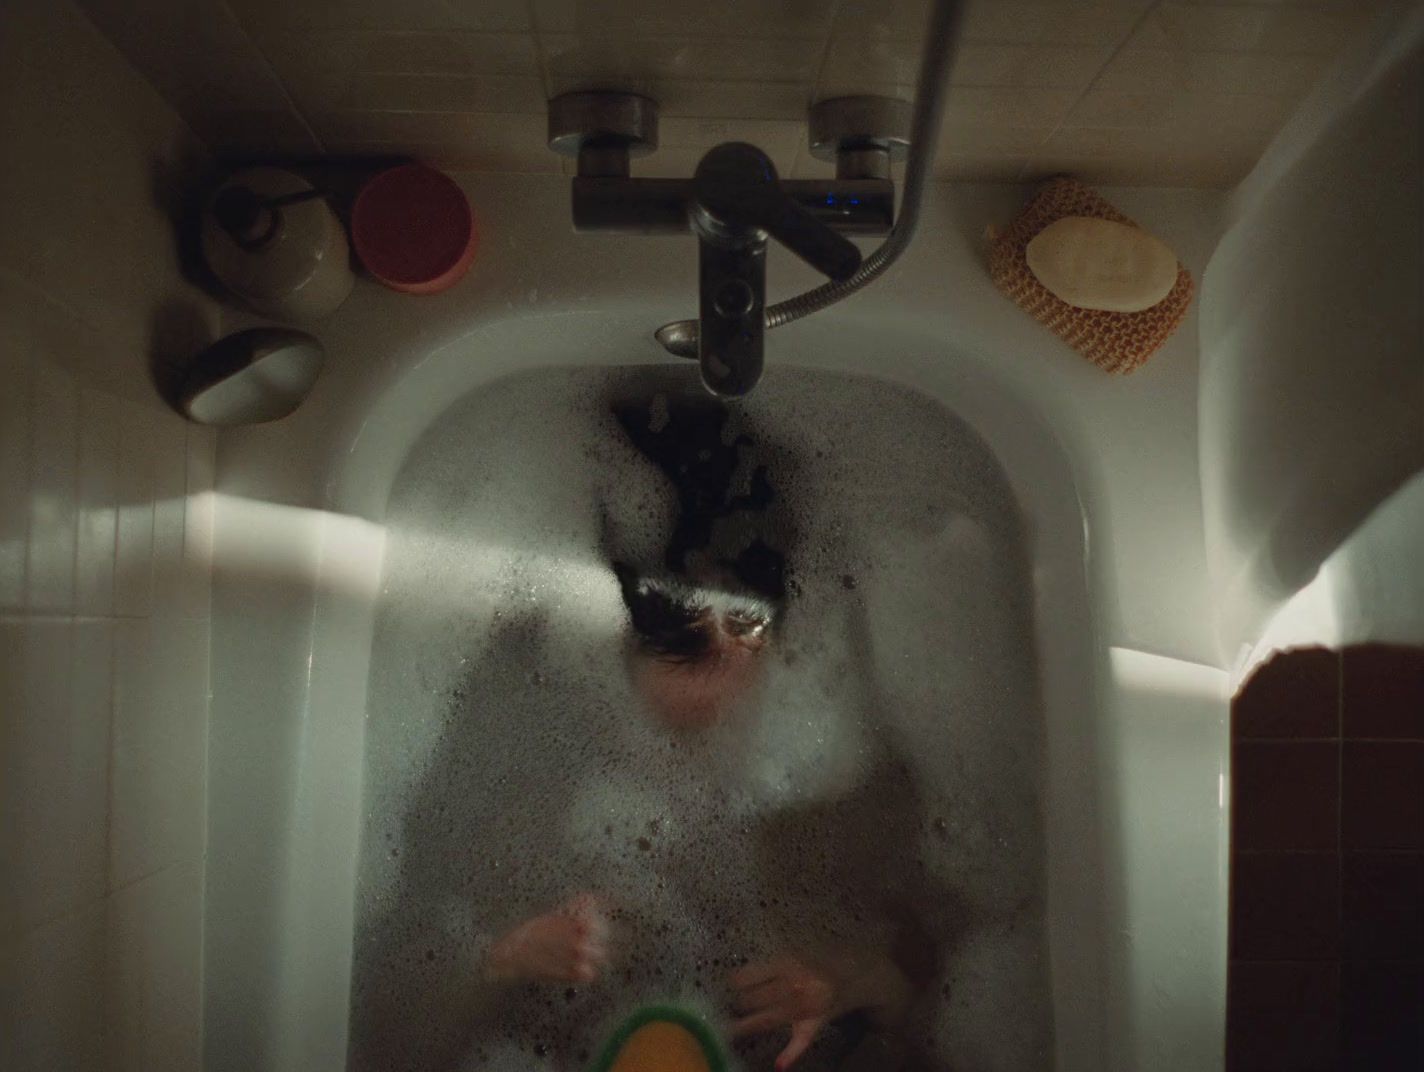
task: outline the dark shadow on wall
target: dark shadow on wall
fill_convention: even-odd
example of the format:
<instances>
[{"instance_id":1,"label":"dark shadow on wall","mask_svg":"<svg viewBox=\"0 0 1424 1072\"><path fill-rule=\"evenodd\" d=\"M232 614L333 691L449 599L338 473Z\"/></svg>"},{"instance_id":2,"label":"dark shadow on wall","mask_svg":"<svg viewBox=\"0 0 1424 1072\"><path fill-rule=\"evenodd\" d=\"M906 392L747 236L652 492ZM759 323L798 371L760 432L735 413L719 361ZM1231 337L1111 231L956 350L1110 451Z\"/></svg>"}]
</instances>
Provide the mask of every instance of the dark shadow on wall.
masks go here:
<instances>
[{"instance_id":1,"label":"dark shadow on wall","mask_svg":"<svg viewBox=\"0 0 1424 1072\"><path fill-rule=\"evenodd\" d=\"M179 403L182 385L198 357L217 337L216 325L210 311L193 301L178 297L169 297L157 307L150 318L148 368L154 388L169 407L180 412Z\"/></svg>"},{"instance_id":2,"label":"dark shadow on wall","mask_svg":"<svg viewBox=\"0 0 1424 1072\"><path fill-rule=\"evenodd\" d=\"M210 270L203 256L201 241L202 211L218 182L219 171L213 160L193 144L177 147L174 157L153 159L150 171L150 191L152 202L171 223L173 254L181 279L214 301L230 301L231 297Z\"/></svg>"}]
</instances>

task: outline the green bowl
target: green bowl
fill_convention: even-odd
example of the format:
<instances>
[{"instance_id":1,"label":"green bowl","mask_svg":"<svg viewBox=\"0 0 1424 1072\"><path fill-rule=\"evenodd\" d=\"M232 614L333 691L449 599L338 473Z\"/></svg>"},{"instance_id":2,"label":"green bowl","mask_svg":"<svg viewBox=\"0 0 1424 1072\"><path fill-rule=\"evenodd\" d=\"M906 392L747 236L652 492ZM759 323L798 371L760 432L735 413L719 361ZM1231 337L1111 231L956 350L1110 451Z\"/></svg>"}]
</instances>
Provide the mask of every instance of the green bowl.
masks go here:
<instances>
[{"instance_id":1,"label":"green bowl","mask_svg":"<svg viewBox=\"0 0 1424 1072\"><path fill-rule=\"evenodd\" d=\"M687 1009L670 1005L654 1005L641 1008L620 1025L608 1041L591 1068L591 1072L608 1072L627 1041L635 1031L651 1023L670 1023L686 1029L697 1042L707 1062L710 1072L727 1072L728 1064L718 1037L703 1018Z\"/></svg>"}]
</instances>

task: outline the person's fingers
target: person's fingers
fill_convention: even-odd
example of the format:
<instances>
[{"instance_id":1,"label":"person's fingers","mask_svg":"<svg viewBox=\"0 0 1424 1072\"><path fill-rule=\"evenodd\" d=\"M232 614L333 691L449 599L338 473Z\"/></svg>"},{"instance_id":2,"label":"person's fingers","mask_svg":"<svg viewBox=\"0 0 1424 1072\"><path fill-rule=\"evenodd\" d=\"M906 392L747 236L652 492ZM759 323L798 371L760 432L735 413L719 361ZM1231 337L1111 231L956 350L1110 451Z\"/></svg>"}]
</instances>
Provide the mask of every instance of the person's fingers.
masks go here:
<instances>
[{"instance_id":1,"label":"person's fingers","mask_svg":"<svg viewBox=\"0 0 1424 1072\"><path fill-rule=\"evenodd\" d=\"M548 981L559 982L591 982L597 975L597 968L593 963L572 950L564 950L557 954L553 954L539 963L540 975Z\"/></svg>"},{"instance_id":2,"label":"person's fingers","mask_svg":"<svg viewBox=\"0 0 1424 1072\"><path fill-rule=\"evenodd\" d=\"M731 973L728 980L735 989L747 989L767 982L785 973L786 965L784 958L778 958L745 966Z\"/></svg>"},{"instance_id":3,"label":"person's fingers","mask_svg":"<svg viewBox=\"0 0 1424 1072\"><path fill-rule=\"evenodd\" d=\"M594 923L601 922L607 913L607 905L604 898L591 892L582 892L569 899L561 908L561 913L577 918L584 919Z\"/></svg>"},{"instance_id":4,"label":"person's fingers","mask_svg":"<svg viewBox=\"0 0 1424 1072\"><path fill-rule=\"evenodd\" d=\"M737 1020L732 1024L731 1033L733 1039L766 1032L785 1025L791 1021L791 1010L779 1006L769 1009L765 1009Z\"/></svg>"},{"instance_id":5,"label":"person's fingers","mask_svg":"<svg viewBox=\"0 0 1424 1072\"><path fill-rule=\"evenodd\" d=\"M574 972L571 966L565 963L553 962L541 959L528 961L521 965L521 969L516 973L516 977L527 981L546 982L560 982L573 981Z\"/></svg>"},{"instance_id":6,"label":"person's fingers","mask_svg":"<svg viewBox=\"0 0 1424 1072\"><path fill-rule=\"evenodd\" d=\"M578 942L569 925L569 921L545 917L538 927L532 929L525 945L526 954L531 964L546 972L561 973L569 970L574 960Z\"/></svg>"},{"instance_id":7,"label":"person's fingers","mask_svg":"<svg viewBox=\"0 0 1424 1072\"><path fill-rule=\"evenodd\" d=\"M783 1072L801 1058L819 1033L824 1023L819 1018L795 1021L792 1025L790 1041L776 1059L775 1066L776 1072Z\"/></svg>"},{"instance_id":8,"label":"person's fingers","mask_svg":"<svg viewBox=\"0 0 1424 1072\"><path fill-rule=\"evenodd\" d=\"M608 944L606 938L595 930L585 929L574 933L573 944L581 950L602 951L606 949Z\"/></svg>"},{"instance_id":9,"label":"person's fingers","mask_svg":"<svg viewBox=\"0 0 1424 1072\"><path fill-rule=\"evenodd\" d=\"M749 1013L781 1005L788 1005L796 998L796 989L793 982L783 977L778 976L749 988L737 991L733 998L733 1009L740 1013Z\"/></svg>"},{"instance_id":10,"label":"person's fingers","mask_svg":"<svg viewBox=\"0 0 1424 1072\"><path fill-rule=\"evenodd\" d=\"M572 919L576 925L576 934L579 938L590 940L601 949L605 947L610 935L610 929L606 904L603 898L591 893L583 893L572 899L563 908L563 913Z\"/></svg>"},{"instance_id":11,"label":"person's fingers","mask_svg":"<svg viewBox=\"0 0 1424 1072\"><path fill-rule=\"evenodd\" d=\"M608 951L605 939L596 929L585 926L574 927L574 936L569 946L572 962L572 971L577 977L576 981L589 982L596 978L600 969L608 962Z\"/></svg>"},{"instance_id":12,"label":"person's fingers","mask_svg":"<svg viewBox=\"0 0 1424 1072\"><path fill-rule=\"evenodd\" d=\"M610 934L610 925L606 914L600 910L589 912L581 917L587 925L589 934L592 938L601 943L606 943Z\"/></svg>"},{"instance_id":13,"label":"person's fingers","mask_svg":"<svg viewBox=\"0 0 1424 1072\"><path fill-rule=\"evenodd\" d=\"M579 963L570 948L550 943L539 946L531 958L531 964L539 974L549 979L562 981L575 973Z\"/></svg>"},{"instance_id":14,"label":"person's fingers","mask_svg":"<svg viewBox=\"0 0 1424 1072\"><path fill-rule=\"evenodd\" d=\"M553 983L591 983L597 978L597 971L588 965L563 964L558 966L529 972L527 976L531 981Z\"/></svg>"},{"instance_id":15,"label":"person's fingers","mask_svg":"<svg viewBox=\"0 0 1424 1072\"><path fill-rule=\"evenodd\" d=\"M607 963L608 959L607 952L603 948L587 944L582 944L574 948L572 952L572 960L574 964L580 967L586 966L596 971Z\"/></svg>"},{"instance_id":16,"label":"person's fingers","mask_svg":"<svg viewBox=\"0 0 1424 1072\"><path fill-rule=\"evenodd\" d=\"M556 911L524 922L495 944L490 957L493 975L498 978L518 978L550 982L585 983L595 981L608 958L606 943L595 927Z\"/></svg>"}]
</instances>

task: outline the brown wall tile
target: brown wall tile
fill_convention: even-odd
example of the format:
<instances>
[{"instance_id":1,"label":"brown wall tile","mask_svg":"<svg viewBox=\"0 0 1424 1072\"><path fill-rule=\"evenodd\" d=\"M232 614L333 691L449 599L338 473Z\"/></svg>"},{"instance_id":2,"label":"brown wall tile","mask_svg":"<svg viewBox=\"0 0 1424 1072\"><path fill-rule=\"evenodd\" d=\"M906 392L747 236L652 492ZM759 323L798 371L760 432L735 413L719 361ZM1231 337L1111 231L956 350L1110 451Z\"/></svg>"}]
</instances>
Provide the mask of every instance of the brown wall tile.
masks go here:
<instances>
[{"instance_id":1,"label":"brown wall tile","mask_svg":"<svg viewBox=\"0 0 1424 1072\"><path fill-rule=\"evenodd\" d=\"M1351 854L1344 857L1342 882L1343 956L1353 960L1424 960L1424 854Z\"/></svg>"},{"instance_id":2,"label":"brown wall tile","mask_svg":"<svg viewBox=\"0 0 1424 1072\"><path fill-rule=\"evenodd\" d=\"M1338 1067L1339 1027L1339 966L1332 962L1272 962L1234 961L1230 964L1227 1028L1228 1072L1331 1072Z\"/></svg>"},{"instance_id":3,"label":"brown wall tile","mask_svg":"<svg viewBox=\"0 0 1424 1072\"><path fill-rule=\"evenodd\" d=\"M1331 854L1299 853L1247 853L1232 857L1231 890L1230 957L1241 960L1331 960L1339 954L1339 858Z\"/></svg>"},{"instance_id":4,"label":"brown wall tile","mask_svg":"<svg viewBox=\"0 0 1424 1072\"><path fill-rule=\"evenodd\" d=\"M1299 961L1266 961L1234 960L1230 963L1229 984L1230 1007L1233 1011L1300 1012L1332 1017L1339 1010L1339 971L1332 962Z\"/></svg>"},{"instance_id":5,"label":"brown wall tile","mask_svg":"<svg viewBox=\"0 0 1424 1072\"><path fill-rule=\"evenodd\" d=\"M1254 672L1234 699L1232 707L1233 734L1240 739L1298 738L1302 737L1327 738L1339 736L1339 704L1340 658L1337 653L1321 648L1307 648L1278 653Z\"/></svg>"},{"instance_id":6,"label":"brown wall tile","mask_svg":"<svg viewBox=\"0 0 1424 1072\"><path fill-rule=\"evenodd\" d=\"M1232 759L1232 848L1239 851L1270 850L1336 850L1339 841L1339 745L1333 742L1240 742L1235 744Z\"/></svg>"},{"instance_id":7,"label":"brown wall tile","mask_svg":"<svg viewBox=\"0 0 1424 1072\"><path fill-rule=\"evenodd\" d=\"M1253 676L1233 703L1232 867L1226 1068L1240 1072L1297 1072L1346 1069L1362 1072L1424 1072L1424 649L1363 644L1337 655L1317 648L1278 655Z\"/></svg>"},{"instance_id":8,"label":"brown wall tile","mask_svg":"<svg viewBox=\"0 0 1424 1072\"><path fill-rule=\"evenodd\" d=\"M1424 850L1424 742L1365 743L1352 741L1344 744L1342 786L1342 836L1345 849L1362 850L1394 849Z\"/></svg>"},{"instance_id":9,"label":"brown wall tile","mask_svg":"<svg viewBox=\"0 0 1424 1072\"><path fill-rule=\"evenodd\" d=\"M1424 649L1372 644L1347 648L1343 654L1343 726L1346 737L1424 740Z\"/></svg>"},{"instance_id":10,"label":"brown wall tile","mask_svg":"<svg viewBox=\"0 0 1424 1072\"><path fill-rule=\"evenodd\" d=\"M1228 1017L1226 1072L1336 1072L1339 1068L1339 1018L1327 1020L1313 1014L1285 1011L1281 1012L1246 1012Z\"/></svg>"},{"instance_id":11,"label":"brown wall tile","mask_svg":"<svg viewBox=\"0 0 1424 1072\"><path fill-rule=\"evenodd\" d=\"M1341 999L1343 1067L1351 1072L1417 1072L1424 1067L1424 964L1347 963L1343 966Z\"/></svg>"}]
</instances>

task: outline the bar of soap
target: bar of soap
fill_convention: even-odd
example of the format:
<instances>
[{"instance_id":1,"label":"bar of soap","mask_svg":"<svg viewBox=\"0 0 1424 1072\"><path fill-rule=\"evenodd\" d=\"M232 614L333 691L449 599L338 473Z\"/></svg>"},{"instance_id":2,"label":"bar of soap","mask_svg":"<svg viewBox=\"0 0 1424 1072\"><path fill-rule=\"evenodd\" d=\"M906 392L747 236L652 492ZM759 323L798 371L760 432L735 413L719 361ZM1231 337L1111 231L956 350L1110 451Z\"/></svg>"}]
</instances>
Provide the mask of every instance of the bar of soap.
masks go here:
<instances>
[{"instance_id":1,"label":"bar of soap","mask_svg":"<svg viewBox=\"0 0 1424 1072\"><path fill-rule=\"evenodd\" d=\"M1079 308L1120 312L1140 312L1160 303L1174 287L1178 273L1177 257L1166 245L1141 228L1105 219L1069 215L1048 225L1027 243L1024 251L1029 270L1046 289L1065 303Z\"/></svg>"}]
</instances>

